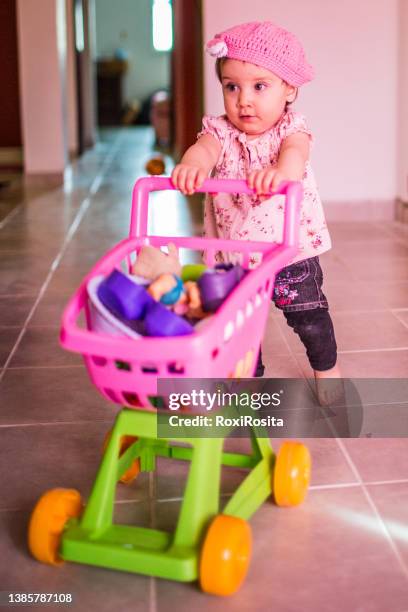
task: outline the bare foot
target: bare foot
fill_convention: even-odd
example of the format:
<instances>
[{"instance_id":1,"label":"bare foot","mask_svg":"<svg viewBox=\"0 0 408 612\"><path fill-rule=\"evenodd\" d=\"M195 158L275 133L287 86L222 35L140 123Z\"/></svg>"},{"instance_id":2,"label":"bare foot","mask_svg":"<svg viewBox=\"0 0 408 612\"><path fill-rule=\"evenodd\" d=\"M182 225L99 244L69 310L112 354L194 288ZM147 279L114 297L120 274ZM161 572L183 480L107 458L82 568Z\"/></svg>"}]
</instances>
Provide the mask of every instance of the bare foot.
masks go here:
<instances>
[{"instance_id":1,"label":"bare foot","mask_svg":"<svg viewBox=\"0 0 408 612\"><path fill-rule=\"evenodd\" d=\"M344 397L344 386L342 380L335 380L337 379L341 379L341 374L339 366L336 364L332 369L323 371L314 371L317 398L321 406L329 406L334 404Z\"/></svg>"}]
</instances>

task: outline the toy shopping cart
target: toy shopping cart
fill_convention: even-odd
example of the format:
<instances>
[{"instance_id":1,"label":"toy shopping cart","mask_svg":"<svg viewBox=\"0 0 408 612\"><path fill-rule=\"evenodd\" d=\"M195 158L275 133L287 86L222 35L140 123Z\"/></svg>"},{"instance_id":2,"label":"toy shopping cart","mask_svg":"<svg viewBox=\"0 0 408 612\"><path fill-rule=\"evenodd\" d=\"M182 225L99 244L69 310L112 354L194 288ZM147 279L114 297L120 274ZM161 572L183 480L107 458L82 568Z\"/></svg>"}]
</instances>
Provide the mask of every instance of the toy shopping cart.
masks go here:
<instances>
[{"instance_id":1,"label":"toy shopping cart","mask_svg":"<svg viewBox=\"0 0 408 612\"><path fill-rule=\"evenodd\" d=\"M251 548L251 534L247 520L272 493L279 506L297 505L305 498L310 477L310 454L304 445L294 441L283 443L278 454L274 454L268 439L251 432L252 454L223 452L224 438L191 438L165 439L157 437L157 378L204 378L251 377L254 371L268 313L276 272L287 264L297 252L299 217L302 188L300 183L284 182L277 193L285 196L285 215L282 243L226 241L196 237L163 237L147 235L149 195L151 191L174 189L169 178L148 178L138 179L133 190L130 236L112 249L93 268L70 301L63 315L61 342L65 348L82 354L92 381L105 398L123 406L107 439L103 458L89 499L84 509L78 491L68 489L55 489L43 494L34 509L29 526L29 547L34 557L43 562L53 564L72 561L182 581L199 580L202 589L210 594L229 595L238 589L247 572ZM171 241L180 249L204 252L208 265L214 264L216 252L240 253L242 267L248 269L254 252L261 258L260 266L248 272L206 324L190 335L174 337L142 337L137 340L93 330L87 288L90 281L97 276L107 277L113 270L130 265L143 245L165 247ZM156 456L191 462L175 533L139 527L113 524L114 495L117 482L131 483L141 471L154 471ZM222 465L249 469L249 473L220 512L220 474ZM204 192L252 193L244 181L208 179L199 191ZM79 325L85 314L86 325Z\"/></svg>"}]
</instances>

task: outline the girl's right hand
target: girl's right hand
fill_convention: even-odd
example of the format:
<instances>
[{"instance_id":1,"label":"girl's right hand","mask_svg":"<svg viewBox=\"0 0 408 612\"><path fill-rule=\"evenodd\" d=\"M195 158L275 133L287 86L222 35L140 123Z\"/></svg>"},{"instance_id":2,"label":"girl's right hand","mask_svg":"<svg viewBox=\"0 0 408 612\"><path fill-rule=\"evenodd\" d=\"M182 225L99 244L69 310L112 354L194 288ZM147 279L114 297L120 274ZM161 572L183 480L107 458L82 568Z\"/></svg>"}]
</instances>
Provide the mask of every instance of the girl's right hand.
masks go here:
<instances>
[{"instance_id":1,"label":"girl's right hand","mask_svg":"<svg viewBox=\"0 0 408 612\"><path fill-rule=\"evenodd\" d=\"M199 188L200 188L207 176L207 174L205 170L199 167L183 163L181 163L176 165L172 173L171 178L173 185L185 195L191 195Z\"/></svg>"}]
</instances>

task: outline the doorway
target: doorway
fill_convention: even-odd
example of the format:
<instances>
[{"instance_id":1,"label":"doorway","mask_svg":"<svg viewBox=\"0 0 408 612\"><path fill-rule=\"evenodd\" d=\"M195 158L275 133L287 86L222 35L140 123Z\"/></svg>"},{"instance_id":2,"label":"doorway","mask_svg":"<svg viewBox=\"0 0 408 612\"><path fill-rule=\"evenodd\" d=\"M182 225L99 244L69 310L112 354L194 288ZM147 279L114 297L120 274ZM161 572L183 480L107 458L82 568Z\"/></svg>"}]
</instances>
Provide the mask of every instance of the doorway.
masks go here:
<instances>
[{"instance_id":1,"label":"doorway","mask_svg":"<svg viewBox=\"0 0 408 612\"><path fill-rule=\"evenodd\" d=\"M153 127L155 145L173 153L177 158L193 142L200 127L202 110L202 63L201 0L140 0L136 3L130 0L123 0L119 6L109 0L98 0L95 7L97 95L98 126L149 125Z\"/></svg>"}]
</instances>

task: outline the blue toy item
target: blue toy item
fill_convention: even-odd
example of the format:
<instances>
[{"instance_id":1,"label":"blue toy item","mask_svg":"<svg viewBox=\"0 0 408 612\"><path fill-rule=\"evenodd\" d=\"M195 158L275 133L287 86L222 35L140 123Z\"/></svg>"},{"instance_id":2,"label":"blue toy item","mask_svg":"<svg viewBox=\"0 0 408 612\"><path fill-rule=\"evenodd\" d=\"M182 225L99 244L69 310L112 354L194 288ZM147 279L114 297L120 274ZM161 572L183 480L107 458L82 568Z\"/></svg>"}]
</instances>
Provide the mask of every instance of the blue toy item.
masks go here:
<instances>
[{"instance_id":1,"label":"blue toy item","mask_svg":"<svg viewBox=\"0 0 408 612\"><path fill-rule=\"evenodd\" d=\"M233 289L242 279L245 275L245 271L239 263L235 265L231 264L217 264L214 269L206 270L200 277L197 282L200 290L203 310L207 312L215 312Z\"/></svg>"},{"instance_id":2,"label":"blue toy item","mask_svg":"<svg viewBox=\"0 0 408 612\"><path fill-rule=\"evenodd\" d=\"M183 281L176 274L172 274L176 283L175 287L166 293L161 297L160 302L165 305L172 305L176 303L180 298L181 294L184 293Z\"/></svg>"}]
</instances>

